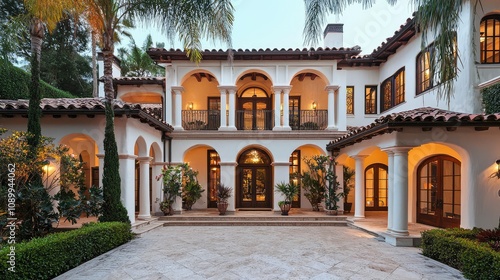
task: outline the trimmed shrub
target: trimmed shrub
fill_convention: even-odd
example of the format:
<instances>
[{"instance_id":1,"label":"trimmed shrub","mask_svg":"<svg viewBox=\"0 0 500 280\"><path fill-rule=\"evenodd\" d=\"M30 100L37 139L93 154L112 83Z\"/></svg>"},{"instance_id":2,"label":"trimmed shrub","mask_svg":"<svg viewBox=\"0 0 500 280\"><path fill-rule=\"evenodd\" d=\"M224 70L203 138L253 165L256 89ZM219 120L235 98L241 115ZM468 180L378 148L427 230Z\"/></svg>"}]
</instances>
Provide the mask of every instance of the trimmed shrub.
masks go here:
<instances>
[{"instance_id":1,"label":"trimmed shrub","mask_svg":"<svg viewBox=\"0 0 500 280\"><path fill-rule=\"evenodd\" d=\"M458 269L464 273L464 276L470 279L500 279L500 253L496 252L485 243L480 243L476 241L476 236L482 229L475 229L471 230L463 229L447 229L445 230L437 229L422 232L422 253L426 256Z\"/></svg>"},{"instance_id":2,"label":"trimmed shrub","mask_svg":"<svg viewBox=\"0 0 500 280\"><path fill-rule=\"evenodd\" d=\"M29 99L30 97L29 86L31 82L31 75L23 70L14 66L7 61L0 59L0 99L9 99L13 100L22 99ZM42 98L76 98L72 94L58 89L41 80L40 83L40 89Z\"/></svg>"},{"instance_id":3,"label":"trimmed shrub","mask_svg":"<svg viewBox=\"0 0 500 280\"><path fill-rule=\"evenodd\" d=\"M0 250L0 268L6 275L8 279L50 279L63 273L87 261L131 240L132 236L129 223L110 222L108 223L92 223L79 229L60 233L52 234L46 237L33 239L28 242L15 245L15 272L7 271L10 266L8 262L8 254L12 245L5 247Z\"/></svg>"}]
</instances>

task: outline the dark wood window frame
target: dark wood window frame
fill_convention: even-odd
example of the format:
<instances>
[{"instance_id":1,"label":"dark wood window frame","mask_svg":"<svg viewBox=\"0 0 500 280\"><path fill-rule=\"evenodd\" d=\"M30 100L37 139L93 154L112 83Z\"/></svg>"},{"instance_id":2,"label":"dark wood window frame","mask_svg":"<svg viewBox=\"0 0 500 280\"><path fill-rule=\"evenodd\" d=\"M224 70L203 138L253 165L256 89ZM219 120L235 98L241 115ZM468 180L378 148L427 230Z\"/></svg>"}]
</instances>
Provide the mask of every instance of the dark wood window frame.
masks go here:
<instances>
[{"instance_id":1,"label":"dark wood window frame","mask_svg":"<svg viewBox=\"0 0 500 280\"><path fill-rule=\"evenodd\" d=\"M355 101L354 94L354 86L347 86L346 89L346 113L349 114L353 115L355 111L354 110L354 99Z\"/></svg>"},{"instance_id":2,"label":"dark wood window frame","mask_svg":"<svg viewBox=\"0 0 500 280\"><path fill-rule=\"evenodd\" d=\"M422 94L424 92L434 87L434 72L431 68L431 56L434 55L434 49L432 45L423 51L418 54L416 58L416 95ZM425 72L428 72L427 75ZM429 76L426 78L425 76Z\"/></svg>"},{"instance_id":3,"label":"dark wood window frame","mask_svg":"<svg viewBox=\"0 0 500 280\"><path fill-rule=\"evenodd\" d=\"M381 98L380 107L380 111L383 112L388 110L404 102L405 102L405 67L402 67L393 75L385 80L381 83L380 92L380 100Z\"/></svg>"},{"instance_id":4,"label":"dark wood window frame","mask_svg":"<svg viewBox=\"0 0 500 280\"><path fill-rule=\"evenodd\" d=\"M207 190L208 188L207 197L207 207L210 208L216 208L217 206L217 201L215 201L211 200L212 192L212 190L216 190L217 185L220 184L220 180L221 176L220 171L220 157L218 153L214 150L207 150ZM218 155L217 156L213 162L212 160L211 153L215 153ZM211 172L214 168L216 178L212 178L212 172Z\"/></svg>"},{"instance_id":5,"label":"dark wood window frame","mask_svg":"<svg viewBox=\"0 0 500 280\"><path fill-rule=\"evenodd\" d=\"M500 64L500 44L496 41L500 39L500 14L494 14L486 16L481 19L479 31L480 35L480 60L482 64ZM491 27L491 33L487 30L490 25ZM491 44L491 49L487 49L489 44ZM493 58L489 61L488 57ZM498 21L498 25L496 24Z\"/></svg>"},{"instance_id":6,"label":"dark wood window frame","mask_svg":"<svg viewBox=\"0 0 500 280\"><path fill-rule=\"evenodd\" d=\"M300 204L301 198L300 200L301 192L300 187L301 181L299 177L301 173L301 151L299 150L295 150L291 155L290 157L289 178L290 183L296 183L292 180L297 180L297 185L299 185L299 192L292 202L292 207L299 208L300 208ZM294 164L293 160L296 159L298 164ZM297 175L297 177L294 176Z\"/></svg>"},{"instance_id":7,"label":"dark wood window frame","mask_svg":"<svg viewBox=\"0 0 500 280\"><path fill-rule=\"evenodd\" d=\"M377 86L375 85L369 85L365 86L365 114L377 114ZM370 97L368 100L368 95L370 95ZM371 98L372 96L373 95L373 98ZM372 93L373 90L373 94Z\"/></svg>"}]
</instances>

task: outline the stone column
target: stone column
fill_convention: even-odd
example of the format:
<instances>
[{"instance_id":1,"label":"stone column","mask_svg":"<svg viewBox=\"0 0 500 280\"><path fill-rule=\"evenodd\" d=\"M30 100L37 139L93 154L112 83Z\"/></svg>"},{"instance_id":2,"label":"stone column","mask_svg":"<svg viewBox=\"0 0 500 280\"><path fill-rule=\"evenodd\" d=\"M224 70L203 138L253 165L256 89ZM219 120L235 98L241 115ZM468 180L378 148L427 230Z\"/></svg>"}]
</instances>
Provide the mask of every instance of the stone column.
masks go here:
<instances>
[{"instance_id":1,"label":"stone column","mask_svg":"<svg viewBox=\"0 0 500 280\"><path fill-rule=\"evenodd\" d=\"M290 87L285 87L283 90L283 130L290 131L291 131L291 128L289 122L289 94L291 89L291 85Z\"/></svg>"},{"instance_id":2,"label":"stone column","mask_svg":"<svg viewBox=\"0 0 500 280\"><path fill-rule=\"evenodd\" d=\"M139 210L138 219L147 219L151 218L151 213L150 209L151 205L151 199L149 189L150 177L149 168L152 157L138 157L140 172L140 187L139 191L140 193Z\"/></svg>"},{"instance_id":3,"label":"stone column","mask_svg":"<svg viewBox=\"0 0 500 280\"><path fill-rule=\"evenodd\" d=\"M163 166L167 166L167 163L163 162L153 162L152 164L151 162L152 170L152 187L151 200L153 204L153 210L152 208L153 215L158 215L155 213L161 214L161 209L160 211L159 203L163 201L162 179L158 180L155 178L160 175L161 175Z\"/></svg>"},{"instance_id":4,"label":"stone column","mask_svg":"<svg viewBox=\"0 0 500 280\"><path fill-rule=\"evenodd\" d=\"M174 130L183 130L182 123L182 97L183 87L179 86L172 86L172 91L174 92L175 96L175 107L173 108L175 113L174 124Z\"/></svg>"},{"instance_id":5,"label":"stone column","mask_svg":"<svg viewBox=\"0 0 500 280\"><path fill-rule=\"evenodd\" d=\"M391 149L394 154L393 165L394 165L393 172L393 192L394 196L393 201L392 229L392 233L403 236L409 235L408 228L408 153L411 147L396 147Z\"/></svg>"},{"instance_id":6,"label":"stone column","mask_svg":"<svg viewBox=\"0 0 500 280\"><path fill-rule=\"evenodd\" d=\"M229 121L228 130L233 130L233 131L237 130L236 125L235 127L235 122L236 102L235 103L236 96L236 87L228 87L229 99Z\"/></svg>"},{"instance_id":7,"label":"stone column","mask_svg":"<svg viewBox=\"0 0 500 280\"><path fill-rule=\"evenodd\" d=\"M221 105L220 112L220 125L219 130L226 130L227 128L227 117L226 112L227 114L226 108L227 110L226 104L227 106L227 100L226 89L224 88L219 87L220 93L220 107Z\"/></svg>"},{"instance_id":8,"label":"stone column","mask_svg":"<svg viewBox=\"0 0 500 280\"><path fill-rule=\"evenodd\" d=\"M274 176L274 184L283 183L289 183L290 163L291 162L275 162L271 164L275 167L273 172ZM275 186L268 186L273 188L274 199L273 202L273 210L281 212L279 205L278 207L278 202L280 201L284 201L285 197L280 193L279 192L275 192L274 187Z\"/></svg>"},{"instance_id":9,"label":"stone column","mask_svg":"<svg viewBox=\"0 0 500 280\"><path fill-rule=\"evenodd\" d=\"M388 209L387 230L388 232L392 231L393 224L394 208L394 154L392 150L383 150L387 153L388 157Z\"/></svg>"},{"instance_id":10,"label":"stone column","mask_svg":"<svg viewBox=\"0 0 500 280\"><path fill-rule=\"evenodd\" d=\"M282 130L281 119L281 89L275 88L274 89L274 114L274 125L273 129L274 131L279 130L277 131Z\"/></svg>"},{"instance_id":11,"label":"stone column","mask_svg":"<svg viewBox=\"0 0 500 280\"><path fill-rule=\"evenodd\" d=\"M123 154L119 156L119 169L121 180L121 200L123 205L126 209L131 223L134 224L135 222L135 159L138 157L134 155ZM104 188L107 186L103 186Z\"/></svg>"},{"instance_id":12,"label":"stone column","mask_svg":"<svg viewBox=\"0 0 500 280\"><path fill-rule=\"evenodd\" d=\"M232 188L232 191L231 196L228 200L229 205L228 206L227 211L233 212L235 211L236 193L236 184L235 180L236 172L235 167L236 169L237 163L235 162L221 162L219 163L220 167L221 177L220 183Z\"/></svg>"},{"instance_id":13,"label":"stone column","mask_svg":"<svg viewBox=\"0 0 500 280\"><path fill-rule=\"evenodd\" d=\"M326 86L325 89L328 93L328 123L327 130L339 130L336 126L336 113L337 113L335 109L336 105L335 98L335 93L338 89L340 87L333 85L329 85L331 86Z\"/></svg>"},{"instance_id":14,"label":"stone column","mask_svg":"<svg viewBox=\"0 0 500 280\"><path fill-rule=\"evenodd\" d=\"M365 218L365 180L364 173L365 175L364 168L364 159L368 156L364 155L359 155L351 157L355 159L355 209L354 218Z\"/></svg>"}]
</instances>

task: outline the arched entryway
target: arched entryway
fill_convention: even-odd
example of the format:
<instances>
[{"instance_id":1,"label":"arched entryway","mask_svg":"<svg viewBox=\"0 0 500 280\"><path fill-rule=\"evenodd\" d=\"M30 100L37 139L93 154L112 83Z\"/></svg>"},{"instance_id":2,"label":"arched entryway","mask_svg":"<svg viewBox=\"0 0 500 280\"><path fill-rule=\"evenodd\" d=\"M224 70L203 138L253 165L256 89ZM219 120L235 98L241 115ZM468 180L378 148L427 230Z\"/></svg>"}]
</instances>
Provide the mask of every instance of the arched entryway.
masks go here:
<instances>
[{"instance_id":1,"label":"arched entryway","mask_svg":"<svg viewBox=\"0 0 500 280\"><path fill-rule=\"evenodd\" d=\"M368 166L365 170L365 193L366 197L365 204L365 211L387 211L388 207L388 167L384 164L377 163Z\"/></svg>"},{"instance_id":2,"label":"arched entryway","mask_svg":"<svg viewBox=\"0 0 500 280\"><path fill-rule=\"evenodd\" d=\"M258 87L251 87L244 90L239 97L238 101L237 120L237 128L240 130L272 130L272 110L271 106L272 102L271 98L265 90Z\"/></svg>"},{"instance_id":3,"label":"arched entryway","mask_svg":"<svg viewBox=\"0 0 500 280\"><path fill-rule=\"evenodd\" d=\"M460 217L461 207L460 203L461 195L461 182L460 161L448 155L437 155L429 158L424 161L418 166L417 173L417 222L443 228L456 227L460 227Z\"/></svg>"},{"instance_id":4,"label":"arched entryway","mask_svg":"<svg viewBox=\"0 0 500 280\"><path fill-rule=\"evenodd\" d=\"M256 148L252 148L242 153L238 160L237 174L236 207L241 208L272 208L272 177L271 160L268 154L261 150Z\"/></svg>"}]
</instances>

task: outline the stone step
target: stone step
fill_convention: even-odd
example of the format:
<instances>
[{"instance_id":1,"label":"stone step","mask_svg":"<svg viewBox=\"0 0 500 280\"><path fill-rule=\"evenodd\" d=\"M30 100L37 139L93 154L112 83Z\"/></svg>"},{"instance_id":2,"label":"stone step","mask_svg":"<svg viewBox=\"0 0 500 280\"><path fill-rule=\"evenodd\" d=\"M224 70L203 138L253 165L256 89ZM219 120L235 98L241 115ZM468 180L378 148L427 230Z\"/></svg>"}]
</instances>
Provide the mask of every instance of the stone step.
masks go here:
<instances>
[{"instance_id":1,"label":"stone step","mask_svg":"<svg viewBox=\"0 0 500 280\"><path fill-rule=\"evenodd\" d=\"M157 219L160 221L219 221L233 222L231 221L254 222L270 222L274 221L303 222L328 221L336 221L347 222L347 216L316 216L312 217L302 216L283 216L279 215L273 216L263 216L245 217L233 215L223 216L213 215L215 216L190 216L174 215L172 216L162 216Z\"/></svg>"},{"instance_id":2,"label":"stone step","mask_svg":"<svg viewBox=\"0 0 500 280\"><path fill-rule=\"evenodd\" d=\"M153 217L146 220L136 220L136 222L131 225L131 228L134 229L138 229L142 227L146 227L150 225L152 223L156 221L158 221L158 217Z\"/></svg>"},{"instance_id":3,"label":"stone step","mask_svg":"<svg viewBox=\"0 0 500 280\"><path fill-rule=\"evenodd\" d=\"M347 220L322 220L316 221L312 220L306 221L308 220L171 220L169 221L162 221L165 226L347 226Z\"/></svg>"},{"instance_id":4,"label":"stone step","mask_svg":"<svg viewBox=\"0 0 500 280\"><path fill-rule=\"evenodd\" d=\"M143 225L138 228L132 228L132 232L137 236L139 237L143 234L147 232L149 232L157 228L163 227L165 223L157 221L153 221L149 223L146 224L148 225Z\"/></svg>"}]
</instances>

